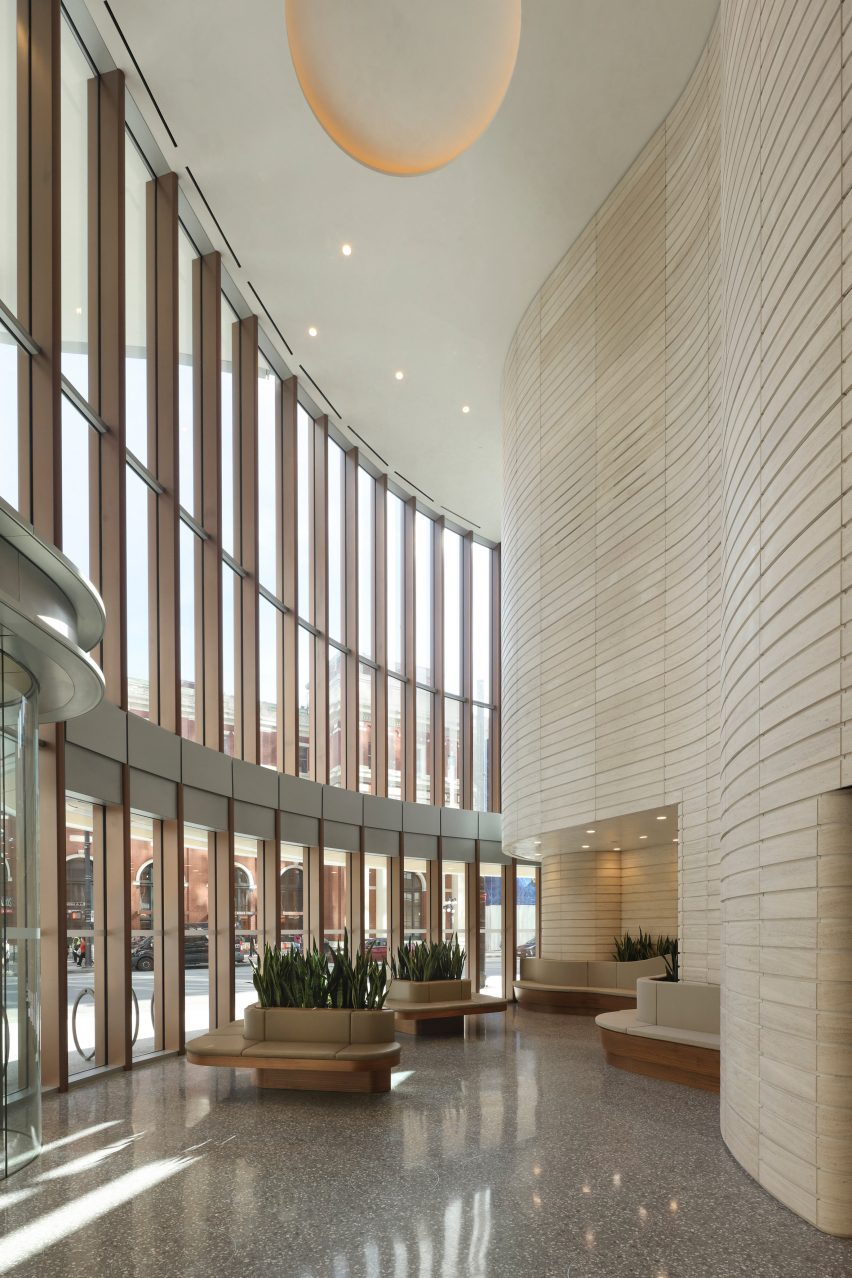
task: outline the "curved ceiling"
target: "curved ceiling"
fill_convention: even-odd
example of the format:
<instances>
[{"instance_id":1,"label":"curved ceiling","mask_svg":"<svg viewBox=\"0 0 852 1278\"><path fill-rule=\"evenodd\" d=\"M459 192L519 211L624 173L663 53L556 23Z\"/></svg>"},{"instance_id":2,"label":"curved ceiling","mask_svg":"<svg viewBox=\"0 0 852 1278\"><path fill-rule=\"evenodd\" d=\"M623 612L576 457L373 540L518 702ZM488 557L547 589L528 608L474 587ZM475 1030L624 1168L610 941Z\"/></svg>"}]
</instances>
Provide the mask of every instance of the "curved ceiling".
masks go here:
<instances>
[{"instance_id":1,"label":"curved ceiling","mask_svg":"<svg viewBox=\"0 0 852 1278\"><path fill-rule=\"evenodd\" d=\"M676 100L704 46L718 3L710 0L525 0L517 68L501 109L481 138L448 167L404 180L367 169L340 150L316 121L300 89L288 50L282 0L180 0L112 0L112 8L179 145L173 148L103 6L88 0L93 16L169 164L182 175L189 164L243 266L238 270L187 180L181 183L238 284L252 281L296 355L342 416L384 460L387 469L411 480L436 510L448 510L492 540L500 539L500 386L505 352L522 312L548 272L585 225ZM343 242L353 245L351 257L340 254Z\"/></svg>"}]
</instances>

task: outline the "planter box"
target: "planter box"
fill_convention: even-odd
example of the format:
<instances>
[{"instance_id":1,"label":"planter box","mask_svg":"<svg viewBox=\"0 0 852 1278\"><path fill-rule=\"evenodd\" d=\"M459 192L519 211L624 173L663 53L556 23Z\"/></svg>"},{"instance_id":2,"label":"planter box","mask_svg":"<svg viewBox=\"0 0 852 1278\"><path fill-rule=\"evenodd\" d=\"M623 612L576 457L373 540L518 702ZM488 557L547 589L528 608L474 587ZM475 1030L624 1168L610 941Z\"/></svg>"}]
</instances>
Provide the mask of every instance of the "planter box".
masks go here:
<instances>
[{"instance_id":1,"label":"planter box","mask_svg":"<svg viewBox=\"0 0 852 1278\"><path fill-rule=\"evenodd\" d=\"M395 1003L426 1003L431 1002L440 1003L462 999L471 999L471 983L470 979L452 980L439 980L419 982L394 979L390 987L389 998Z\"/></svg>"}]
</instances>

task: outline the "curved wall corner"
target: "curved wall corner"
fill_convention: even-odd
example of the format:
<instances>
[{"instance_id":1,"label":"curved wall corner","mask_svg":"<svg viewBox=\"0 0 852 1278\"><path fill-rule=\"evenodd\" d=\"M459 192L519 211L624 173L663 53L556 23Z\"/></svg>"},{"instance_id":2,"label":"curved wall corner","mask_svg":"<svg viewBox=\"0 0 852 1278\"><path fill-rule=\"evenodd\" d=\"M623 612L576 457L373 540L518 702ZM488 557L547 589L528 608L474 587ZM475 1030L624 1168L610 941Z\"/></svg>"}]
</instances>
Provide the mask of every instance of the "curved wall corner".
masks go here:
<instances>
[{"instance_id":1,"label":"curved wall corner","mask_svg":"<svg viewBox=\"0 0 852 1278\"><path fill-rule=\"evenodd\" d=\"M679 926L686 979L722 980L722 1134L731 1153L770 1193L826 1232L852 1235L852 789L849 462L851 454L849 277L852 213L842 167L851 155L852 24L840 0L795 5L786 0L722 0L720 20L679 103L533 301L511 343L504 374L503 658L503 839L508 846L620 811L679 804Z\"/></svg>"},{"instance_id":2,"label":"curved wall corner","mask_svg":"<svg viewBox=\"0 0 852 1278\"><path fill-rule=\"evenodd\" d=\"M721 1127L730 1151L772 1193L827 1232L852 1234L852 799L837 790L852 783L848 711L852 671L848 617L852 537L848 528L849 316L844 296L852 227L842 168L849 155L850 36L841 0L792 6L779 0L724 0L722 7L723 88L722 203L723 358L722 619L722 840L724 1037Z\"/></svg>"},{"instance_id":3,"label":"curved wall corner","mask_svg":"<svg viewBox=\"0 0 852 1278\"><path fill-rule=\"evenodd\" d=\"M503 650L503 843L512 844L616 814L674 804L679 808L679 920L683 970L687 979L719 981L718 816L719 449L720 445L719 167L720 147L718 32L716 28L678 104L533 300L513 339L504 372Z\"/></svg>"}]
</instances>

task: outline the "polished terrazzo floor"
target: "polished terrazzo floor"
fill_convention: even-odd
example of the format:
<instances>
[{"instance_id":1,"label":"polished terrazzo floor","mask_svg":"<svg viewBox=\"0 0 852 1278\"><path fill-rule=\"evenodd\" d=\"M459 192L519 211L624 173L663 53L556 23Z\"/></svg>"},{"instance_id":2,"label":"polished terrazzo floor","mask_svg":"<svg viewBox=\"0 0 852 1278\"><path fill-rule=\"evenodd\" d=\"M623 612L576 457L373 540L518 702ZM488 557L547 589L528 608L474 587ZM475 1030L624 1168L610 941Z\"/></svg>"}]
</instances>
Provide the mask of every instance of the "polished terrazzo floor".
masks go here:
<instances>
[{"instance_id":1,"label":"polished terrazzo floor","mask_svg":"<svg viewBox=\"0 0 852 1278\"><path fill-rule=\"evenodd\" d=\"M607 1069L592 1020L510 1011L462 1040L406 1041L391 1095L371 1097L256 1092L247 1073L203 1069L172 1058L47 1099L43 1157L0 1189L0 1272L36 1278L174 1278L281 1276L285 1278L623 1278L794 1278L852 1276L852 1244L821 1236L757 1188L726 1153L718 1134L717 1097Z\"/></svg>"}]
</instances>

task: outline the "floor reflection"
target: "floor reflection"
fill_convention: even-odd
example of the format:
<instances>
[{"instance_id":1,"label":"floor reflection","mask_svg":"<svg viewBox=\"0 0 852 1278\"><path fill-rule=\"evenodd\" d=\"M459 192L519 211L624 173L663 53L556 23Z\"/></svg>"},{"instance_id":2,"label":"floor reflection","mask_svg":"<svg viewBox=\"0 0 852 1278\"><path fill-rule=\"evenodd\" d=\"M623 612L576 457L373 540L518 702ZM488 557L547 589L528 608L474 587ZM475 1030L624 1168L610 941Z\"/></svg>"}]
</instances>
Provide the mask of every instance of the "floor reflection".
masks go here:
<instances>
[{"instance_id":1,"label":"floor reflection","mask_svg":"<svg viewBox=\"0 0 852 1278\"><path fill-rule=\"evenodd\" d=\"M728 1156L718 1135L717 1098L611 1070L603 1062L593 1023L587 1019L524 1014L515 1009L465 1038L406 1042L389 1096L257 1093L248 1075L193 1067L174 1057L102 1079L45 1101L45 1153L0 1190L0 1272L37 1278L78 1278L79 1274L195 1278L587 1278L723 1278L746 1272L753 1278L847 1277L852 1270L852 1245L818 1234L763 1193Z\"/></svg>"}]
</instances>

